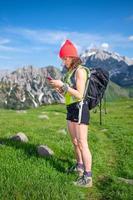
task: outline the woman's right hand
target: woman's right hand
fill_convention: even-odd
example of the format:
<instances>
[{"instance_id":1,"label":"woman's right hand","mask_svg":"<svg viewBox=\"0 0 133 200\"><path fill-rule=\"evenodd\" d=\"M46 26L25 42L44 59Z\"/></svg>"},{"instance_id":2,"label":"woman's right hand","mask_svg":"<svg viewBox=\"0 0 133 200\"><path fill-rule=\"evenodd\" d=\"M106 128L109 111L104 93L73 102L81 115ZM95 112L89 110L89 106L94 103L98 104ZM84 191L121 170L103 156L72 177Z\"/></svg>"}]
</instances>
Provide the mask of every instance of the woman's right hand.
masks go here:
<instances>
[{"instance_id":1,"label":"woman's right hand","mask_svg":"<svg viewBox=\"0 0 133 200\"><path fill-rule=\"evenodd\" d=\"M63 94L63 90L60 88L56 87L55 90L61 94Z\"/></svg>"}]
</instances>

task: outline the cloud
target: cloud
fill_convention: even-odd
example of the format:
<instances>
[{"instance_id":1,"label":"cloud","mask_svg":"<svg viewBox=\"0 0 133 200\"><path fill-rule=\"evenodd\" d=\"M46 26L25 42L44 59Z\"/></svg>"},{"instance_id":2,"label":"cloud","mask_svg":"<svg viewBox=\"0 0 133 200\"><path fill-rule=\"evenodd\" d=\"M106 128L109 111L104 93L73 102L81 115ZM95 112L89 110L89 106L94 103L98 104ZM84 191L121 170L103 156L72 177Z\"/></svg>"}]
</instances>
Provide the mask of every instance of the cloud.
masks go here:
<instances>
[{"instance_id":1,"label":"cloud","mask_svg":"<svg viewBox=\"0 0 133 200\"><path fill-rule=\"evenodd\" d=\"M66 39L72 39L75 43L79 43L79 41L84 44L84 45L92 40L93 41L97 41L101 39L103 37L97 34L93 34L78 32L72 32L56 30L44 30L46 29L39 30L35 29L17 28L9 28L4 30L8 31L7 32L21 36L23 36L23 38L30 40L34 42L39 42L43 44L50 44L54 45L63 43Z\"/></svg>"},{"instance_id":2,"label":"cloud","mask_svg":"<svg viewBox=\"0 0 133 200\"><path fill-rule=\"evenodd\" d=\"M128 37L120 33L108 34L89 33L85 32L69 31L59 30L37 29L33 29L18 27L9 27L11 28L6 28L2 30L5 35L10 35L10 40L8 39L0 39L1 43L0 44L0 50L2 51L19 52L26 52L31 54L37 52L45 51L47 53L48 51L55 54L66 39L70 39L75 45L78 49L79 54L80 53L89 48L93 48L93 47L106 49L106 50L110 49L112 51L116 50L118 48L132 48L132 36ZM9 46L8 44L10 41L11 45Z\"/></svg>"},{"instance_id":3,"label":"cloud","mask_svg":"<svg viewBox=\"0 0 133 200\"><path fill-rule=\"evenodd\" d=\"M129 42L130 41L133 41L133 35L132 35L128 37Z\"/></svg>"},{"instance_id":4,"label":"cloud","mask_svg":"<svg viewBox=\"0 0 133 200\"><path fill-rule=\"evenodd\" d=\"M4 56L0 56L0 60L12 60L12 57Z\"/></svg>"},{"instance_id":5,"label":"cloud","mask_svg":"<svg viewBox=\"0 0 133 200\"><path fill-rule=\"evenodd\" d=\"M5 38L0 38L0 45L8 44L10 41L9 39Z\"/></svg>"},{"instance_id":6,"label":"cloud","mask_svg":"<svg viewBox=\"0 0 133 200\"><path fill-rule=\"evenodd\" d=\"M109 44L107 43L102 43L101 45L101 49L102 48L106 50L109 49Z\"/></svg>"},{"instance_id":7,"label":"cloud","mask_svg":"<svg viewBox=\"0 0 133 200\"><path fill-rule=\"evenodd\" d=\"M12 27L12 28L5 29L5 31L13 35L17 36L17 40L20 36L20 40L22 40L25 42L30 42L36 46L37 45L57 45L61 46L61 45L66 39L70 39L71 40L78 46L82 46L82 48L85 48L89 46L92 44L95 46L101 46L101 44L106 42L107 43L111 44L110 47L121 46L126 46L130 45L128 42L127 37L119 33L111 34L103 34L91 33L71 31L54 30L36 29L20 28L16 28Z\"/></svg>"},{"instance_id":8,"label":"cloud","mask_svg":"<svg viewBox=\"0 0 133 200\"><path fill-rule=\"evenodd\" d=\"M28 50L21 48L9 46L4 45L0 45L0 51L11 52L23 52L27 53L28 51Z\"/></svg>"},{"instance_id":9,"label":"cloud","mask_svg":"<svg viewBox=\"0 0 133 200\"><path fill-rule=\"evenodd\" d=\"M18 45L14 44L17 42L13 40L14 38L11 39L0 37L0 51L9 52L23 52L27 53L29 50L23 47L23 45L21 46L22 45ZM10 37L12 37L11 35ZM9 44L10 42L10 46Z\"/></svg>"},{"instance_id":10,"label":"cloud","mask_svg":"<svg viewBox=\"0 0 133 200\"><path fill-rule=\"evenodd\" d=\"M133 35L129 36L121 34L123 33L106 34L87 32L70 31L62 30L54 30L38 29L34 29L18 27L12 27L8 28L4 28L0 29L0 58L1 60L0 65L7 66L18 66L30 63L37 65L46 65L50 63L54 65L59 65L60 61L57 56L61 45L66 39L70 39L74 43L78 50L80 55L84 50L92 48L102 48L107 50L116 51L127 52L127 53L132 51L133 47L132 43L133 39Z\"/></svg>"},{"instance_id":11,"label":"cloud","mask_svg":"<svg viewBox=\"0 0 133 200\"><path fill-rule=\"evenodd\" d=\"M20 28L9 28L4 30L6 30L6 31L11 33L14 34L21 36L26 39L31 40L34 42L39 42L43 44L56 44L60 42L60 41L64 41L67 38L68 34L69 33L61 31L43 30L32 29Z\"/></svg>"}]
</instances>

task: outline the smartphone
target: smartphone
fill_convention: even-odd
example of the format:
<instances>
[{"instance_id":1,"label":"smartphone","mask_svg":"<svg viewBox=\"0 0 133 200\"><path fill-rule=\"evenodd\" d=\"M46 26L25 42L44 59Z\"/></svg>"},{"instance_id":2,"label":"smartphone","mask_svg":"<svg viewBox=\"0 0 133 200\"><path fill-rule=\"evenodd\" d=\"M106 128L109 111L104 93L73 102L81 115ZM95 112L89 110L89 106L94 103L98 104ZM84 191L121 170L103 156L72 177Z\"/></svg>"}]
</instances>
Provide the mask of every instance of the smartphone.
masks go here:
<instances>
[{"instance_id":1,"label":"smartphone","mask_svg":"<svg viewBox=\"0 0 133 200\"><path fill-rule=\"evenodd\" d=\"M46 79L51 80L52 80L52 77L48 76L47 75Z\"/></svg>"}]
</instances>

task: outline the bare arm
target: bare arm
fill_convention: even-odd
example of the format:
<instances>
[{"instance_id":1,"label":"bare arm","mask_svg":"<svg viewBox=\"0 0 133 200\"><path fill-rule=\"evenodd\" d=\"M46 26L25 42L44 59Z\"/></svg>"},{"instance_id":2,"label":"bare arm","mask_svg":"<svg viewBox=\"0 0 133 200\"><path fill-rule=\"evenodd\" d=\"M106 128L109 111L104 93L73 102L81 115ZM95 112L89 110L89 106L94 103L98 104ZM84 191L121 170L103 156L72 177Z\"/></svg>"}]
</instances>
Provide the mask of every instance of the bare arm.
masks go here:
<instances>
[{"instance_id":1,"label":"bare arm","mask_svg":"<svg viewBox=\"0 0 133 200\"><path fill-rule=\"evenodd\" d=\"M68 91L70 95L74 96L79 99L79 100L83 98L84 88L85 90L86 77L86 73L85 69L81 69L83 68L79 69L76 71L76 88L77 88L76 90L70 87L68 87ZM64 83L62 81L58 80L52 80L50 81L51 85L53 85L55 87L60 88L62 87Z\"/></svg>"},{"instance_id":2,"label":"bare arm","mask_svg":"<svg viewBox=\"0 0 133 200\"><path fill-rule=\"evenodd\" d=\"M76 72L76 86L77 90L74 89L70 87L68 88L68 92L72 95L79 99L82 99L83 97L85 87L86 79L86 73L85 69L78 69Z\"/></svg>"}]
</instances>

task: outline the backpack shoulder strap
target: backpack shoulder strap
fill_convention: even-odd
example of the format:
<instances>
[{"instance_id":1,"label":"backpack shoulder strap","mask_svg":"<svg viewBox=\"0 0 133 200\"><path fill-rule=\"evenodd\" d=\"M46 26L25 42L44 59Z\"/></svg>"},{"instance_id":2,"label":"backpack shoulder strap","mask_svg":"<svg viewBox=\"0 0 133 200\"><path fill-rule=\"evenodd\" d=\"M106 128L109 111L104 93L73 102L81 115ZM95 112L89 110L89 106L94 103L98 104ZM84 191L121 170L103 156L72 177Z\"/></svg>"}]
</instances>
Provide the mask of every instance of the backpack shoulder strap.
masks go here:
<instances>
[{"instance_id":1,"label":"backpack shoulder strap","mask_svg":"<svg viewBox=\"0 0 133 200\"><path fill-rule=\"evenodd\" d=\"M79 65L75 72L75 74L77 70L80 69L85 69L87 75L87 79L90 78L90 73L91 73L90 69L86 67L83 65Z\"/></svg>"},{"instance_id":2,"label":"backpack shoulder strap","mask_svg":"<svg viewBox=\"0 0 133 200\"><path fill-rule=\"evenodd\" d=\"M87 95L89 84L91 73L91 71L88 67L84 66L82 67L86 70L87 74L87 77L85 89L83 96L83 99L87 99L85 98L89 95Z\"/></svg>"}]
</instances>

